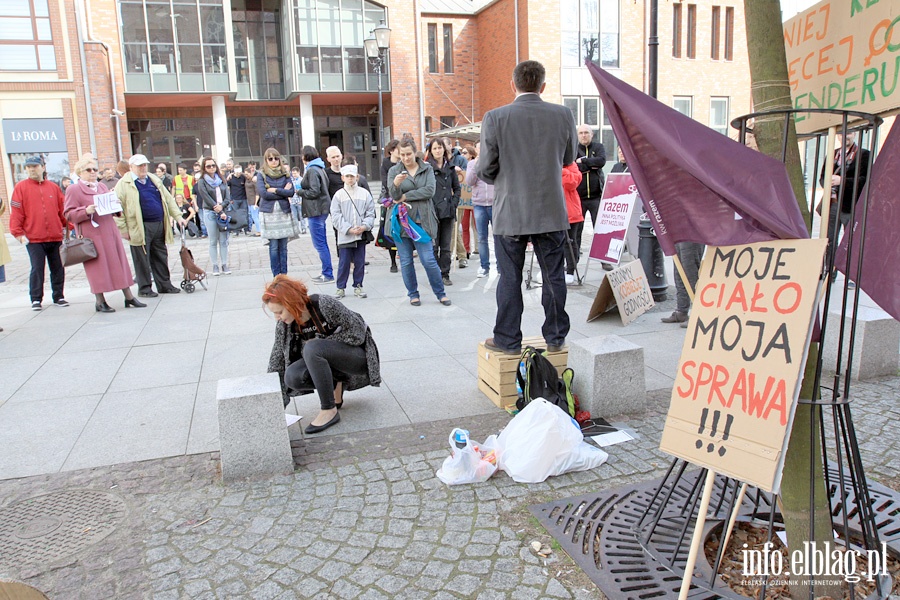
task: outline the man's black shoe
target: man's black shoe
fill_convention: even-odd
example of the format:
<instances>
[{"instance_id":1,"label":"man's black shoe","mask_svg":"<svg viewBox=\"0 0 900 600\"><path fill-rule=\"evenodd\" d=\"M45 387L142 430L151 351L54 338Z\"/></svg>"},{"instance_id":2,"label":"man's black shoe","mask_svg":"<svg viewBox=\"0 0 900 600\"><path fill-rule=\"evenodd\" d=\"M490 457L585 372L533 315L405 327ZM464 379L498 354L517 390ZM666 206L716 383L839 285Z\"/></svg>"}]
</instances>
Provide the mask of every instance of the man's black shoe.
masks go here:
<instances>
[{"instance_id":1,"label":"man's black shoe","mask_svg":"<svg viewBox=\"0 0 900 600\"><path fill-rule=\"evenodd\" d=\"M547 348L546 348L548 353L554 353L564 351L565 347L564 341L563 343L559 345L547 344Z\"/></svg>"},{"instance_id":2,"label":"man's black shoe","mask_svg":"<svg viewBox=\"0 0 900 600\"><path fill-rule=\"evenodd\" d=\"M159 290L159 293L168 294L176 294L180 293L181 290L176 287L173 286L169 287L163 288Z\"/></svg>"},{"instance_id":3,"label":"man's black shoe","mask_svg":"<svg viewBox=\"0 0 900 600\"><path fill-rule=\"evenodd\" d=\"M158 295L156 292L151 290L152 291L143 292L139 292L138 296L143 297L157 297Z\"/></svg>"}]
</instances>

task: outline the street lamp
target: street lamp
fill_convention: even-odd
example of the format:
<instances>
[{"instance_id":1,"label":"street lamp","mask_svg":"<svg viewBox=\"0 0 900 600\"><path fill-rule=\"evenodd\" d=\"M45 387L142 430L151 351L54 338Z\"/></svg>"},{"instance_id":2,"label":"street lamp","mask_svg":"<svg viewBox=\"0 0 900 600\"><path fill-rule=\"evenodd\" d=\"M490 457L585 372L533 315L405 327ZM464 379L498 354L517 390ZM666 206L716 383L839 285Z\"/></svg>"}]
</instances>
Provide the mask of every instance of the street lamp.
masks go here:
<instances>
[{"instance_id":1,"label":"street lamp","mask_svg":"<svg viewBox=\"0 0 900 600\"><path fill-rule=\"evenodd\" d=\"M388 49L389 51L391 29L387 27L384 20L381 20L378 26L370 33L370 37L364 40L364 43L366 55L377 74L378 82L378 117L379 121L378 134L378 144L379 152L383 152L384 144L383 137L384 133L383 114L382 81L382 76Z\"/></svg>"}]
</instances>

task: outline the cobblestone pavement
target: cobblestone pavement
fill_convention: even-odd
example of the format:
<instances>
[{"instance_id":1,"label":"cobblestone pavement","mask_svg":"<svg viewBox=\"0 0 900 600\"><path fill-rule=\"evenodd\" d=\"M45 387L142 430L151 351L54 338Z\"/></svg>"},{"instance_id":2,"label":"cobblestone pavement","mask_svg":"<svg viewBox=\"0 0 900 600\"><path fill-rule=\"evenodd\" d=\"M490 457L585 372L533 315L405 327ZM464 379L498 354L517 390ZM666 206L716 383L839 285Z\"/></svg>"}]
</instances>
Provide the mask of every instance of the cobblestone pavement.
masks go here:
<instances>
[{"instance_id":1,"label":"cobblestone pavement","mask_svg":"<svg viewBox=\"0 0 900 600\"><path fill-rule=\"evenodd\" d=\"M539 484L517 484L501 472L483 484L447 487L433 474L448 453L446 437L453 425L467 426L476 440L499 430L510 418L500 411L471 423L437 422L294 442L297 472L268 481L223 486L219 480L217 454L186 456L0 482L0 512L28 498L69 490L97 490L121 496L128 508L126 517L109 536L72 557L10 568L11 557L0 556L0 575L22 580L44 591L51 598L105 598L200 599L223 598L473 598L477 599L604 598L586 576L558 549L546 560L532 553L530 541L552 542L528 511L529 505L643 481L661 475L670 458L657 450L669 394L664 391L649 394L648 411L622 419L642 436L637 441L610 447L610 461L596 470L563 475ZM854 385L854 418L869 477L897 489L900 428L900 376Z\"/></svg>"}]
</instances>

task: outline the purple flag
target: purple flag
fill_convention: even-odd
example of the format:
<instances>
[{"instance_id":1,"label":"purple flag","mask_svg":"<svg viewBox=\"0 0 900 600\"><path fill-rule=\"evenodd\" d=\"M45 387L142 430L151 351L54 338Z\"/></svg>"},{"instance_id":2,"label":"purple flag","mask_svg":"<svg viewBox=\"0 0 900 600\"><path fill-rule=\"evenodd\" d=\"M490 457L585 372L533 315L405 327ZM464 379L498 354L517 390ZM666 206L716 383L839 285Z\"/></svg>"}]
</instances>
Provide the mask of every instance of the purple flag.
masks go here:
<instances>
[{"instance_id":1,"label":"purple flag","mask_svg":"<svg viewBox=\"0 0 900 600\"><path fill-rule=\"evenodd\" d=\"M673 255L675 242L689 241L719 246L744 244L775 239L796 239L809 237L785 168L781 162L736 142L665 105L620 80L590 62L588 67L598 88L600 97L633 176L662 248L666 254Z\"/></svg>"},{"instance_id":2,"label":"purple flag","mask_svg":"<svg viewBox=\"0 0 900 600\"><path fill-rule=\"evenodd\" d=\"M900 228L900 193L900 126L895 123L874 163L866 185L868 189L868 211L864 233L865 241L861 277L858 273L858 260L862 228L863 202L858 202L852 223L853 245L849 273L846 272L846 265L849 230L846 229L836 251L835 266L852 280L882 308L894 318L900 321ZM865 186L860 194L860 199L866 198Z\"/></svg>"}]
</instances>

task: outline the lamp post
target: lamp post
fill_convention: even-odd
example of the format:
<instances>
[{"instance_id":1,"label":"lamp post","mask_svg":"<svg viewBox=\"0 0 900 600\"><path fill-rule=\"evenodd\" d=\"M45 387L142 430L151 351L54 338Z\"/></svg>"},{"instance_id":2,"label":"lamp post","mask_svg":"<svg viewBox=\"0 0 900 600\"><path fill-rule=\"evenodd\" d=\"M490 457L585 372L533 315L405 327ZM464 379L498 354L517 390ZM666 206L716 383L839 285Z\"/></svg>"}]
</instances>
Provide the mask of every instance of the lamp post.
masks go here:
<instances>
[{"instance_id":1,"label":"lamp post","mask_svg":"<svg viewBox=\"0 0 900 600\"><path fill-rule=\"evenodd\" d=\"M375 70L377 74L378 86L378 118L379 122L378 131L378 144L379 154L383 151L384 145L383 138L384 134L383 111L382 80L383 71L388 49L389 51L391 29L387 27L384 20L381 20L378 26L371 32L370 37L364 40L365 51L367 57Z\"/></svg>"}]
</instances>

